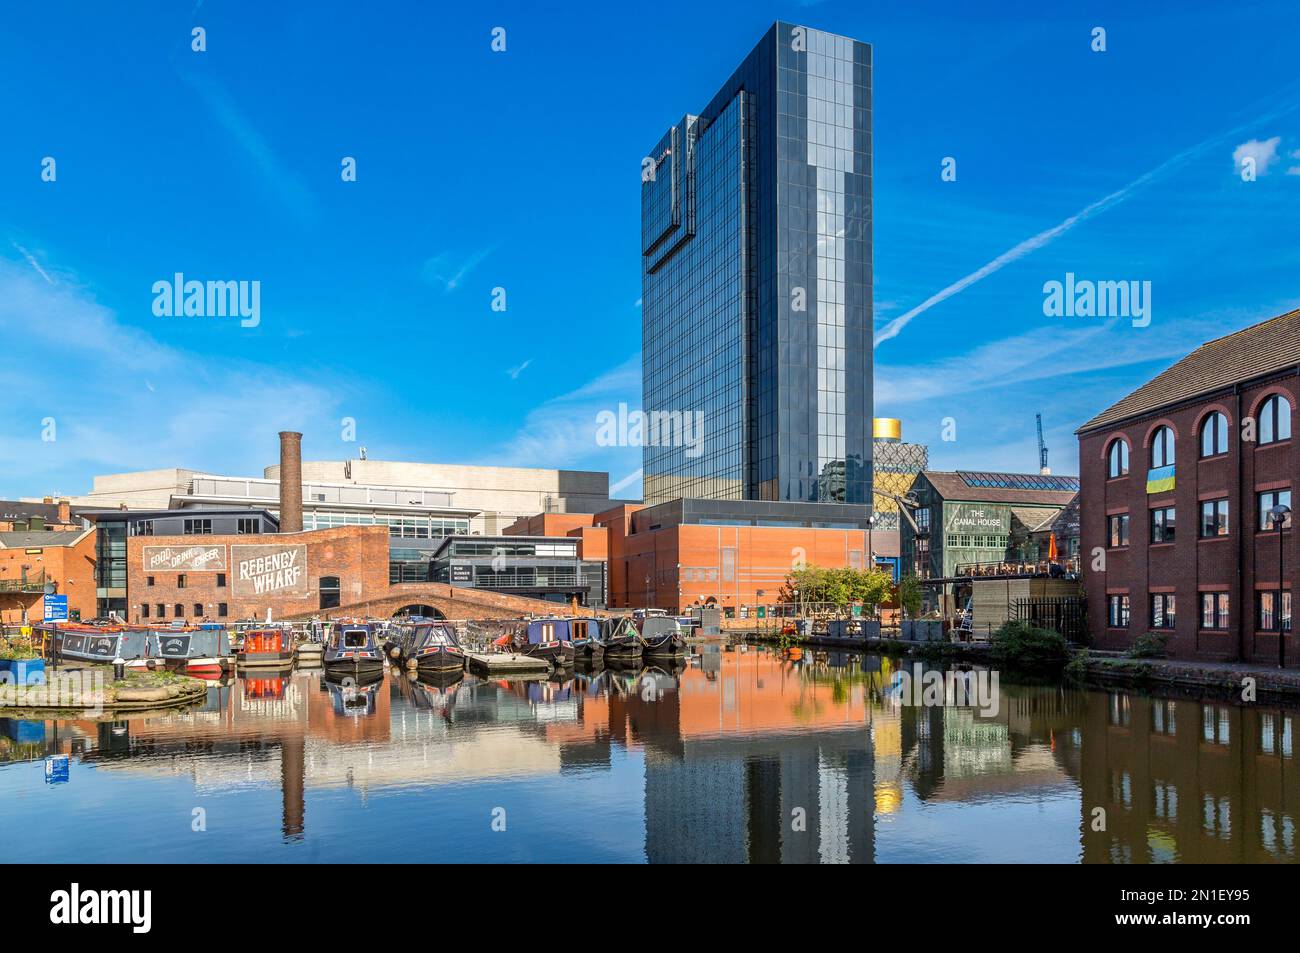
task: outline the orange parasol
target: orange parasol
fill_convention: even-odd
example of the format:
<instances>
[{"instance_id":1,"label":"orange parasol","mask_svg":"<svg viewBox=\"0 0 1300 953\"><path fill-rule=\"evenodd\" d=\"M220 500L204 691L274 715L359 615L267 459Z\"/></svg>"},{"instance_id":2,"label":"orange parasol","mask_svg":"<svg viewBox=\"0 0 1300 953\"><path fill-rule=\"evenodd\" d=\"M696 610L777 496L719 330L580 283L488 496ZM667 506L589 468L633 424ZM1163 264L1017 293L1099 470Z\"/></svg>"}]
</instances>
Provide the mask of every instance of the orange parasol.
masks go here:
<instances>
[{"instance_id":1,"label":"orange parasol","mask_svg":"<svg viewBox=\"0 0 1300 953\"><path fill-rule=\"evenodd\" d=\"M1048 557L1049 561L1056 561L1058 557L1057 545L1054 533L1050 533L1049 536Z\"/></svg>"}]
</instances>

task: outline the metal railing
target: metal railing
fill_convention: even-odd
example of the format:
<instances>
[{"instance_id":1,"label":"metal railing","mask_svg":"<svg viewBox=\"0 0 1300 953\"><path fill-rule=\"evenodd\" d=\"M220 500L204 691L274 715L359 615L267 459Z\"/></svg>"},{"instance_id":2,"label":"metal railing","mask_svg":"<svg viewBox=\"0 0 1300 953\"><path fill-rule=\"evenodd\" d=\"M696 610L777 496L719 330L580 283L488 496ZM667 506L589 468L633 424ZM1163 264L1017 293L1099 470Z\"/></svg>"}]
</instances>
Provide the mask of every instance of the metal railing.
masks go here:
<instances>
[{"instance_id":1,"label":"metal railing","mask_svg":"<svg viewBox=\"0 0 1300 953\"><path fill-rule=\"evenodd\" d=\"M42 572L19 579L0 579L0 592L39 592L43 590L48 580L46 573Z\"/></svg>"},{"instance_id":2,"label":"metal railing","mask_svg":"<svg viewBox=\"0 0 1300 953\"><path fill-rule=\"evenodd\" d=\"M956 566L954 572L956 576L967 576L975 578L1018 576L1052 576L1071 577L1078 574L1080 566L1079 557L1068 557L1064 559L1050 560L1046 559L1030 560L1004 560L991 562L963 563Z\"/></svg>"}]
</instances>

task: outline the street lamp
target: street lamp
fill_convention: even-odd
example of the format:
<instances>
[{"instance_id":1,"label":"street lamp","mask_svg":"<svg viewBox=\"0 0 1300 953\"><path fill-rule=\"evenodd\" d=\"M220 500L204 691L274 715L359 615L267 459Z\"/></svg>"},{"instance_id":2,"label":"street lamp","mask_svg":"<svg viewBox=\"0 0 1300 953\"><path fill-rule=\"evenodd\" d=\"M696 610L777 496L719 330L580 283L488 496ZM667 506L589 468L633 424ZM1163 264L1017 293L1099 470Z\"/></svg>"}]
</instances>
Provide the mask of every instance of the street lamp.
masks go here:
<instances>
[{"instance_id":1,"label":"street lamp","mask_svg":"<svg viewBox=\"0 0 1300 953\"><path fill-rule=\"evenodd\" d=\"M867 518L868 538L868 555L866 568L869 570L875 569L874 551L873 542L873 528L877 518L874 513Z\"/></svg>"},{"instance_id":2,"label":"street lamp","mask_svg":"<svg viewBox=\"0 0 1300 953\"><path fill-rule=\"evenodd\" d=\"M1279 636L1278 665L1280 669L1285 667L1285 635L1283 609L1284 549L1283 544L1283 531L1285 523L1288 519L1291 511L1289 506L1280 503L1270 508L1269 513L1273 526L1277 531L1279 543L1279 572L1278 595L1275 610L1277 618Z\"/></svg>"}]
</instances>

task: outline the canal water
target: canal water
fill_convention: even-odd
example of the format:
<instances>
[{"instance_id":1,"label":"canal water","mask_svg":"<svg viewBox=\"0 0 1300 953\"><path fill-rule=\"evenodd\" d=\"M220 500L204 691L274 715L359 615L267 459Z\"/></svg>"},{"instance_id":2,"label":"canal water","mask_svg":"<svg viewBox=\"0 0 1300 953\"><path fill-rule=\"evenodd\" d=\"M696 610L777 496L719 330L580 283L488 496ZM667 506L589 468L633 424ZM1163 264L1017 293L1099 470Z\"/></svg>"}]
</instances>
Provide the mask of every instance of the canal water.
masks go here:
<instances>
[{"instance_id":1,"label":"canal water","mask_svg":"<svg viewBox=\"0 0 1300 953\"><path fill-rule=\"evenodd\" d=\"M1291 711L999 681L996 711L921 695L916 663L866 655L710 645L678 664L572 674L538 682L453 676L415 681L393 670L371 685L335 684L316 671L213 682L202 707L111 722L0 720L0 859L82 862L466 861L711 862L1247 862L1295 860L1300 794ZM66 780L57 767L48 757L67 754Z\"/></svg>"}]
</instances>

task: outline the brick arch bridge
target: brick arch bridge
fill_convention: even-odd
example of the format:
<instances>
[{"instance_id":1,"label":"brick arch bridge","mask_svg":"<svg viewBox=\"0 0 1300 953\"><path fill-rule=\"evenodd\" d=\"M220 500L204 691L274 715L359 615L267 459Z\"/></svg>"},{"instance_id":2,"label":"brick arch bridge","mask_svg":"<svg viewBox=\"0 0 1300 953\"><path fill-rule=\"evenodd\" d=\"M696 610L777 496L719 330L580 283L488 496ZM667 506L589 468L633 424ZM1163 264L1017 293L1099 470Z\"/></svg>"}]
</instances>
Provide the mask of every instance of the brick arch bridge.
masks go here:
<instances>
[{"instance_id":1,"label":"brick arch bridge","mask_svg":"<svg viewBox=\"0 0 1300 953\"><path fill-rule=\"evenodd\" d=\"M386 618L394 615L407 606L423 605L432 607L448 619L512 619L526 615L565 613L569 607L565 604L440 583L404 583L391 585L378 598L342 605L334 609L299 613L283 616L284 621L308 621L317 615L321 618L354 617ZM579 609L584 614L604 617L611 614L601 610Z\"/></svg>"}]
</instances>

